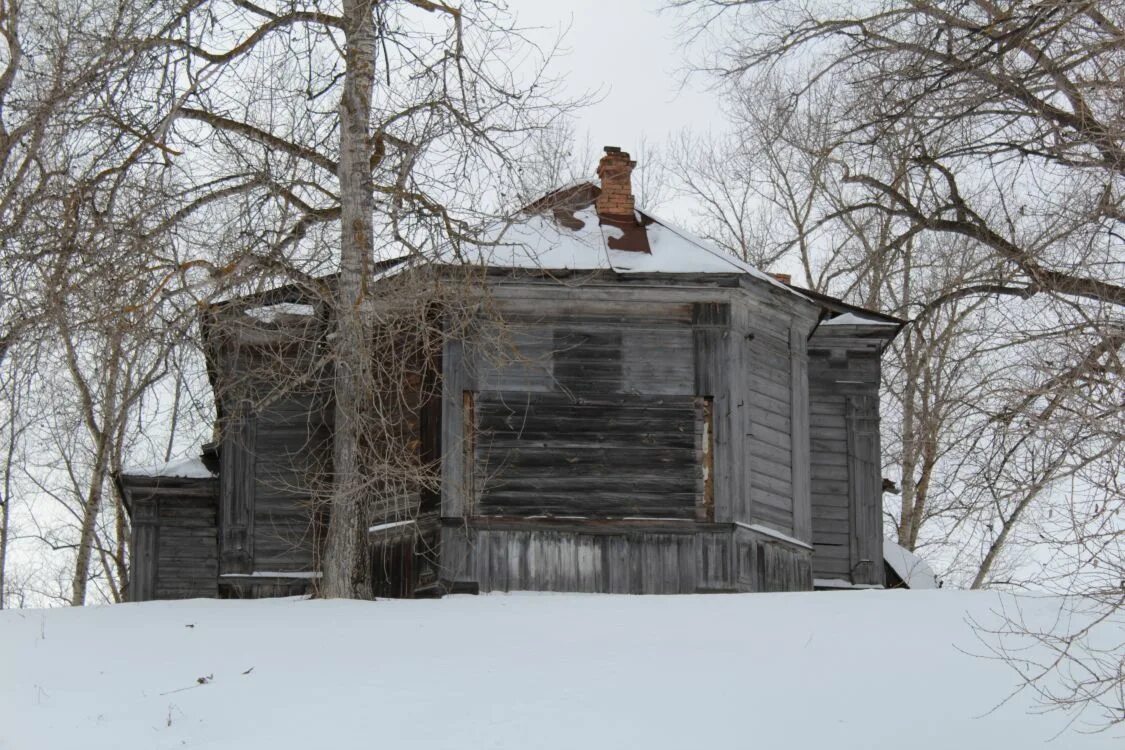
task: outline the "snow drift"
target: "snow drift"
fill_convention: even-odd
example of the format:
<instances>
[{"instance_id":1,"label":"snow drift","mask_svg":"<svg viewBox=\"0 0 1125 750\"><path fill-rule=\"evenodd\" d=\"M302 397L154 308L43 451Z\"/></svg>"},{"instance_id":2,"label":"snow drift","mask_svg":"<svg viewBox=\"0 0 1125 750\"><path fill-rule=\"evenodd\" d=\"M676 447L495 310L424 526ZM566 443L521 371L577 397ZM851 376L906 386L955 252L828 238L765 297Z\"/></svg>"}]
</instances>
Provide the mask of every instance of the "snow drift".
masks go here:
<instances>
[{"instance_id":1,"label":"snow drift","mask_svg":"<svg viewBox=\"0 0 1125 750\"><path fill-rule=\"evenodd\" d=\"M998 707L1014 686L1014 675L1003 663L974 655L987 653L967 618L987 622L1011 602L995 594L942 591L871 592L643 597L580 595L497 595L426 601L373 602L284 600L159 602L92 608L0 612L0 748L121 749L186 748L521 748L908 748L912 750L1037 747L1063 732L1051 746L1079 749L1121 747L1120 735L1079 733L1061 714L1031 715L1032 697L1022 694ZM1048 623L1057 611L1053 599L1020 599L1022 614Z\"/></svg>"}]
</instances>

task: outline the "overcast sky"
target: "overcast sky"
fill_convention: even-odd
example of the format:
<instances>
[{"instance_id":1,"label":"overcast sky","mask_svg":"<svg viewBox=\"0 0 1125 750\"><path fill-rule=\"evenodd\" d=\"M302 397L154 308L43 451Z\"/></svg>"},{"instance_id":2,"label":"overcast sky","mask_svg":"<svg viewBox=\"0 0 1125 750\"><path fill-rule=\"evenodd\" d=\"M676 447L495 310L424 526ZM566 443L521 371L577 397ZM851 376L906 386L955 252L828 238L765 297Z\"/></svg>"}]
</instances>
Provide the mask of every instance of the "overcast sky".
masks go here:
<instances>
[{"instance_id":1,"label":"overcast sky","mask_svg":"<svg viewBox=\"0 0 1125 750\"><path fill-rule=\"evenodd\" d=\"M511 0L511 7L522 25L545 27L556 33L569 27L564 44L567 52L556 61L555 70L566 77L565 93L574 98L588 91L601 91L602 99L578 114L577 136L582 140L588 135L596 149L613 144L635 154L643 134L653 145L663 142L668 135L689 126L695 129L722 128L715 93L706 91L703 79L689 81L688 86L681 86L683 56L676 34L676 20L671 13L656 12L667 0Z\"/></svg>"}]
</instances>

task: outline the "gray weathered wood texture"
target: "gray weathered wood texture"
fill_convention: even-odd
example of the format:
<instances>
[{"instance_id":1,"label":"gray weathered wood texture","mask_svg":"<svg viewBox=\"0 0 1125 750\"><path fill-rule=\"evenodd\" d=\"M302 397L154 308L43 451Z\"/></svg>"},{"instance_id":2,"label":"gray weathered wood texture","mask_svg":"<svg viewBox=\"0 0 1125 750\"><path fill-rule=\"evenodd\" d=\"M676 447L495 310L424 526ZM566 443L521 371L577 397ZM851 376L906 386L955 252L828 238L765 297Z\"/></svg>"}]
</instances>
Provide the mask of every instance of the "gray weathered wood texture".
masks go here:
<instances>
[{"instance_id":1,"label":"gray weathered wood texture","mask_svg":"<svg viewBox=\"0 0 1125 750\"><path fill-rule=\"evenodd\" d=\"M131 579L127 596L130 601L145 601L155 599L178 599L217 596L218 560L217 529L217 481L213 479L195 479L139 477L123 477L122 482L130 505L132 518L131 541Z\"/></svg>"},{"instance_id":2,"label":"gray weathered wood texture","mask_svg":"<svg viewBox=\"0 0 1125 750\"><path fill-rule=\"evenodd\" d=\"M227 419L221 426L219 511L220 543L220 574L250 574L253 569L253 512L255 477L255 420L248 414L238 414Z\"/></svg>"},{"instance_id":3,"label":"gray weathered wood texture","mask_svg":"<svg viewBox=\"0 0 1125 750\"><path fill-rule=\"evenodd\" d=\"M882 552L882 488L878 433L879 351L888 334L886 328L865 329L851 326L823 326L810 340L809 375L812 518L814 578L843 580L855 584L880 585L883 581Z\"/></svg>"},{"instance_id":4,"label":"gray weathered wood texture","mask_svg":"<svg viewBox=\"0 0 1125 750\"><path fill-rule=\"evenodd\" d=\"M877 395L847 396L846 410L850 512L853 522L850 557L853 584L882 585L884 581L884 569L882 551L882 512L881 502L882 488L880 458L878 406Z\"/></svg>"},{"instance_id":5,"label":"gray weathered wood texture","mask_svg":"<svg viewBox=\"0 0 1125 750\"><path fill-rule=\"evenodd\" d=\"M806 334L802 328L794 325L790 330L791 432L791 477L793 492L793 536L811 545L812 539L809 403L808 360Z\"/></svg>"},{"instance_id":6,"label":"gray weathered wood texture","mask_svg":"<svg viewBox=\"0 0 1125 750\"><path fill-rule=\"evenodd\" d=\"M314 569L314 536L316 532L312 483L316 474L324 472L328 460L326 412L315 393L289 395L263 404L255 416L253 524L253 566L256 571L309 571Z\"/></svg>"},{"instance_id":7,"label":"gray weathered wood texture","mask_svg":"<svg viewBox=\"0 0 1125 750\"><path fill-rule=\"evenodd\" d=\"M694 519L704 491L700 457L703 434L703 416L700 403L692 396L640 396L629 394L590 393L583 390L577 400L574 394L482 391L475 395L475 510L480 515L574 515L618 517L646 515Z\"/></svg>"},{"instance_id":8,"label":"gray weathered wood texture","mask_svg":"<svg viewBox=\"0 0 1125 750\"><path fill-rule=\"evenodd\" d=\"M801 497L805 508L795 512L793 451L807 441L807 406L791 390L806 378L803 341L815 323L815 309L782 290L757 283L747 287L724 280L677 285L643 280L565 288L539 281L505 281L496 288L502 325L480 327L475 340L450 342L445 351L444 446L443 487L441 547L442 575L455 588L684 593L695 591L808 590L811 586L811 548L747 530L752 523L793 535L795 516L810 517L808 492Z\"/></svg>"},{"instance_id":9,"label":"gray weathered wood texture","mask_svg":"<svg viewBox=\"0 0 1125 750\"><path fill-rule=\"evenodd\" d=\"M508 518L476 518L462 525L447 523L442 530L443 572L451 585L471 584L483 591L534 590L640 594L680 594L708 592L811 590L811 551L729 524L663 521L606 521L558 520L547 522Z\"/></svg>"},{"instance_id":10,"label":"gray weathered wood texture","mask_svg":"<svg viewBox=\"0 0 1125 750\"><path fill-rule=\"evenodd\" d=\"M281 398L265 399L244 408L227 419L220 440L220 527L221 573L225 575L246 575L256 571L309 571L313 569L314 536L316 529L314 507L314 485L316 476L322 476L326 468L328 429L325 419L331 413L324 406L324 400L313 393L290 393Z\"/></svg>"},{"instance_id":11,"label":"gray weathered wood texture","mask_svg":"<svg viewBox=\"0 0 1125 750\"><path fill-rule=\"evenodd\" d=\"M878 409L879 353L895 329L866 326L821 326L811 335L823 307L746 276L617 277L593 274L563 278L492 276L495 308L464 338L449 338L429 377L441 376L441 399L417 406L416 435L405 435L440 464L440 492L419 489L406 504L415 512L375 518L369 538L377 596L437 595L444 591L539 590L638 593L809 590L815 576L875 585L882 582ZM313 580L315 536L323 525L312 503L316 480L327 478L331 404L316 387L276 389L258 356L307 357L307 345L286 348L283 328L264 332L241 324L212 347L220 418L220 479L133 489L134 599L199 596L264 597L305 592Z\"/></svg>"}]
</instances>

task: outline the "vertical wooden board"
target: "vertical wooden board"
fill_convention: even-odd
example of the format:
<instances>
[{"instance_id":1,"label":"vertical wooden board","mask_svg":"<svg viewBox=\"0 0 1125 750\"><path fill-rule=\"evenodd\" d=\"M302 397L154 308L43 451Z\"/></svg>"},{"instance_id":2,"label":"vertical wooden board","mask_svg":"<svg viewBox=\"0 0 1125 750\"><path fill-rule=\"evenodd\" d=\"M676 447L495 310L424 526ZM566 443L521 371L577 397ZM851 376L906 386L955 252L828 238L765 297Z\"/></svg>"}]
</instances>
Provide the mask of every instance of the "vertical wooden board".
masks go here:
<instances>
[{"instance_id":1,"label":"vertical wooden board","mask_svg":"<svg viewBox=\"0 0 1125 750\"><path fill-rule=\"evenodd\" d=\"M530 553L534 558L534 572L535 578L531 588L539 590L554 590L553 585L555 571L557 567L557 556L555 547L551 543L547 532L529 534Z\"/></svg>"},{"instance_id":2,"label":"vertical wooden board","mask_svg":"<svg viewBox=\"0 0 1125 750\"><path fill-rule=\"evenodd\" d=\"M853 583L874 585L883 583L883 563L881 545L881 487L878 438L877 401L872 396L847 396L848 473L849 502L853 521L850 559Z\"/></svg>"},{"instance_id":3,"label":"vertical wooden board","mask_svg":"<svg viewBox=\"0 0 1125 750\"><path fill-rule=\"evenodd\" d=\"M509 562L507 555L509 547L508 540L513 532L507 531L490 531L488 537L488 568L489 590L496 591L510 591L510 584L508 576Z\"/></svg>"},{"instance_id":4,"label":"vertical wooden board","mask_svg":"<svg viewBox=\"0 0 1125 750\"><path fill-rule=\"evenodd\" d=\"M441 541L440 578L447 581L456 582L469 582L475 580L472 573L473 569L471 562L471 551L473 547L473 538L471 530L461 527L442 527L440 535Z\"/></svg>"},{"instance_id":5,"label":"vertical wooden board","mask_svg":"<svg viewBox=\"0 0 1125 750\"><path fill-rule=\"evenodd\" d=\"M445 342L442 360L443 368L442 402L441 461L441 516L446 517L457 517L465 515L465 449L464 438L465 434L463 394L466 389L467 379L465 370L464 349L462 342L458 339L450 337Z\"/></svg>"},{"instance_id":6,"label":"vertical wooden board","mask_svg":"<svg viewBox=\"0 0 1125 750\"><path fill-rule=\"evenodd\" d=\"M678 580L675 593L684 594L694 593L698 585L697 569L696 565L697 553L700 537L694 533L690 535L681 535L677 541L677 552Z\"/></svg>"},{"instance_id":7,"label":"vertical wooden board","mask_svg":"<svg viewBox=\"0 0 1125 750\"><path fill-rule=\"evenodd\" d=\"M563 534L559 532L550 532L551 544L553 549L554 569L552 576L551 590L558 591L572 591L573 582L576 578L572 536Z\"/></svg>"},{"instance_id":8,"label":"vertical wooden board","mask_svg":"<svg viewBox=\"0 0 1125 750\"><path fill-rule=\"evenodd\" d=\"M527 590L529 578L527 563L528 535L524 533L518 533L512 532L507 535L505 553L507 565L506 576L510 590Z\"/></svg>"},{"instance_id":9,"label":"vertical wooden board","mask_svg":"<svg viewBox=\"0 0 1125 750\"><path fill-rule=\"evenodd\" d=\"M747 535L736 538L735 547L735 557L738 569L737 573L738 589L747 592L756 590L754 586L755 567L754 558L754 548L751 540Z\"/></svg>"},{"instance_id":10,"label":"vertical wooden board","mask_svg":"<svg viewBox=\"0 0 1125 750\"><path fill-rule=\"evenodd\" d=\"M730 325L731 305L727 303L696 303L693 307L693 332L695 352L695 395L713 398L712 423L714 427L713 457L714 479L714 520L727 523L734 518L734 506L742 489L737 479L742 467L735 449L742 441L732 434L740 428L741 404L733 404L731 397L731 372L741 372L737 346L732 348Z\"/></svg>"},{"instance_id":11,"label":"vertical wooden board","mask_svg":"<svg viewBox=\"0 0 1125 750\"><path fill-rule=\"evenodd\" d=\"M578 565L577 556L576 535L570 534L566 535L555 533L555 544L558 551L558 561L555 590L560 591L576 591L578 576L577 569Z\"/></svg>"},{"instance_id":12,"label":"vertical wooden board","mask_svg":"<svg viewBox=\"0 0 1125 750\"><path fill-rule=\"evenodd\" d=\"M714 430L714 407L713 398L706 396L701 396L696 398L699 424L697 439L702 486L701 491L702 498L697 508L697 521L712 522L715 518L715 470L714 453L715 449Z\"/></svg>"},{"instance_id":13,"label":"vertical wooden board","mask_svg":"<svg viewBox=\"0 0 1125 750\"><path fill-rule=\"evenodd\" d=\"M803 330L796 326L790 328L791 420L791 438L792 442L791 459L793 503L793 533L795 538L812 544L811 471L809 421L809 390L807 344Z\"/></svg>"},{"instance_id":14,"label":"vertical wooden board","mask_svg":"<svg viewBox=\"0 0 1125 750\"><path fill-rule=\"evenodd\" d=\"M730 516L724 520L748 522L752 519L755 499L753 489L755 474L753 458L750 450L754 427L753 419L754 401L749 374L755 369L763 366L763 362L755 355L749 333L736 332L730 348L734 360L727 365L732 373L740 373L739 377L733 378L730 384L732 407L735 411L731 427L731 443L730 450L732 466L731 486L732 498Z\"/></svg>"},{"instance_id":15,"label":"vertical wooden board","mask_svg":"<svg viewBox=\"0 0 1125 750\"><path fill-rule=\"evenodd\" d=\"M605 548L608 589L609 593L632 593L630 559L630 546L629 541L626 537L615 536L607 538Z\"/></svg>"},{"instance_id":16,"label":"vertical wooden board","mask_svg":"<svg viewBox=\"0 0 1125 750\"><path fill-rule=\"evenodd\" d=\"M695 556L693 547L694 535L658 535L658 543L662 553L662 567L660 589L663 594L694 593L694 580Z\"/></svg>"},{"instance_id":17,"label":"vertical wooden board","mask_svg":"<svg viewBox=\"0 0 1125 750\"><path fill-rule=\"evenodd\" d=\"M248 574L253 571L253 515L256 467L255 454L255 420L251 415L231 416L224 426L220 456L220 496L219 501L220 573Z\"/></svg>"},{"instance_id":18,"label":"vertical wooden board","mask_svg":"<svg viewBox=\"0 0 1125 750\"><path fill-rule=\"evenodd\" d=\"M729 590L735 586L733 571L734 567L732 553L734 548L730 531L729 532L705 533L697 535L696 549L697 587L710 590Z\"/></svg>"},{"instance_id":19,"label":"vertical wooden board","mask_svg":"<svg viewBox=\"0 0 1125 750\"><path fill-rule=\"evenodd\" d=\"M478 582L480 592L492 591L492 583L490 576L489 560L490 544L489 544L491 531L483 529L473 531L469 542L468 557L471 573L471 580Z\"/></svg>"},{"instance_id":20,"label":"vertical wooden board","mask_svg":"<svg viewBox=\"0 0 1125 750\"><path fill-rule=\"evenodd\" d=\"M604 592L601 564L602 560L600 539L592 536L580 536L577 541L577 586L576 591L590 593Z\"/></svg>"},{"instance_id":21,"label":"vertical wooden board","mask_svg":"<svg viewBox=\"0 0 1125 750\"><path fill-rule=\"evenodd\" d=\"M131 579L129 585L129 602L149 601L155 598L158 569L157 549L159 542L158 525L154 522L134 523L131 530L132 541L131 568ZM155 512L156 501L152 499L151 503ZM137 505L133 507L135 515Z\"/></svg>"}]
</instances>

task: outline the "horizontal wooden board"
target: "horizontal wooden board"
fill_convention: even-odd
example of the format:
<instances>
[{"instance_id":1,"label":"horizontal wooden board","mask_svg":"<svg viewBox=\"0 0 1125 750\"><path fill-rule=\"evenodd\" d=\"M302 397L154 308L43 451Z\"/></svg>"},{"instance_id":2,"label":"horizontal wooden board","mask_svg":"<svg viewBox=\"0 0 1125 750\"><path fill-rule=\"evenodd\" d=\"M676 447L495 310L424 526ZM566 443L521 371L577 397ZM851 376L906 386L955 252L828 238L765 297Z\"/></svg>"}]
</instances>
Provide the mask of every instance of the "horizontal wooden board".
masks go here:
<instances>
[{"instance_id":1,"label":"horizontal wooden board","mask_svg":"<svg viewBox=\"0 0 1125 750\"><path fill-rule=\"evenodd\" d=\"M701 405L694 397L641 396L609 393L586 393L581 400L562 394L550 394L481 392L475 395L474 478L476 512L492 515L525 515L546 514L609 517L640 515L693 518L704 488L700 459L702 442Z\"/></svg>"}]
</instances>

